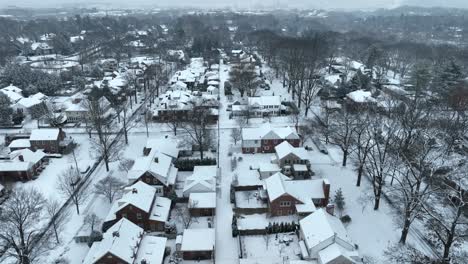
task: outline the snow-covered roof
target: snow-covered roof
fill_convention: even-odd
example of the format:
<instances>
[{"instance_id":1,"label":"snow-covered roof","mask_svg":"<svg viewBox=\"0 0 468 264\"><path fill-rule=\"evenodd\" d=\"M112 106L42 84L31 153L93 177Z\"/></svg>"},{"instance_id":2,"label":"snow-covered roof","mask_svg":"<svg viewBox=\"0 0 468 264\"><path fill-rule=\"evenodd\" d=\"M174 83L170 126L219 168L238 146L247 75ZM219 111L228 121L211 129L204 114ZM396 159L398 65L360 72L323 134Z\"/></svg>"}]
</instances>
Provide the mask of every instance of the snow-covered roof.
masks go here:
<instances>
[{"instance_id":1,"label":"snow-covered roof","mask_svg":"<svg viewBox=\"0 0 468 264\"><path fill-rule=\"evenodd\" d=\"M349 250L337 243L334 243L324 249L320 250L318 254L318 258L320 261L320 263L335 263L341 259L347 259L349 263L354 263L353 259L351 258L358 258L358 254L357 251L353 250Z\"/></svg>"},{"instance_id":2,"label":"snow-covered roof","mask_svg":"<svg viewBox=\"0 0 468 264\"><path fill-rule=\"evenodd\" d=\"M287 141L283 141L283 142L275 147L275 151L278 158L278 159L282 159L288 155L292 153L293 154L299 158L303 160L304 160L308 158L308 154L304 147L299 147L297 148L293 146L288 142Z\"/></svg>"},{"instance_id":3,"label":"snow-covered roof","mask_svg":"<svg viewBox=\"0 0 468 264\"><path fill-rule=\"evenodd\" d=\"M167 238L163 237L153 236L149 235L145 235L141 241L138 249L137 256L134 263L160 264L163 263L163 259L164 257L167 240Z\"/></svg>"},{"instance_id":4,"label":"snow-covered roof","mask_svg":"<svg viewBox=\"0 0 468 264\"><path fill-rule=\"evenodd\" d=\"M209 192L207 193L190 193L188 207L191 208L216 208L216 193L214 192Z\"/></svg>"},{"instance_id":5,"label":"snow-covered roof","mask_svg":"<svg viewBox=\"0 0 468 264\"><path fill-rule=\"evenodd\" d=\"M248 100L248 104L252 106L258 105L259 106L280 106L281 104L281 97L279 96L261 96L259 97L249 97Z\"/></svg>"},{"instance_id":6,"label":"snow-covered roof","mask_svg":"<svg viewBox=\"0 0 468 264\"><path fill-rule=\"evenodd\" d=\"M322 251L322 256L319 256L325 260L329 258L328 256L336 255L337 248L332 248L328 250L324 250L325 248L337 243L344 247L347 247L347 251L353 251L354 246L345 228L339 219L329 214L324 209L320 209L299 221L304 240L309 250L320 245L319 251ZM336 239L339 238L339 241Z\"/></svg>"},{"instance_id":7,"label":"snow-covered roof","mask_svg":"<svg viewBox=\"0 0 468 264\"><path fill-rule=\"evenodd\" d=\"M3 91L9 91L14 92L20 94L22 93L22 89L18 88L18 87L11 84L10 85L1 89Z\"/></svg>"},{"instance_id":8,"label":"snow-covered roof","mask_svg":"<svg viewBox=\"0 0 468 264\"><path fill-rule=\"evenodd\" d=\"M22 99L23 97L20 92L15 91L15 89L13 89L13 87L16 88L18 87L11 86L1 89L0 91L4 94L10 99L11 103L15 103Z\"/></svg>"},{"instance_id":9,"label":"snow-covered roof","mask_svg":"<svg viewBox=\"0 0 468 264\"><path fill-rule=\"evenodd\" d=\"M117 200L118 207L116 212L120 210L128 205L134 206L146 212L150 212L152 203L156 192L155 188L141 181L139 181L134 184L124 189L124 194L121 199Z\"/></svg>"},{"instance_id":10,"label":"snow-covered roof","mask_svg":"<svg viewBox=\"0 0 468 264\"><path fill-rule=\"evenodd\" d=\"M150 149L153 151L157 151L168 156L173 158L177 158L179 155L179 151L178 144L177 140L173 139L169 137L165 138L163 137L160 137L156 138L149 138L146 143L146 148Z\"/></svg>"},{"instance_id":11,"label":"snow-covered roof","mask_svg":"<svg viewBox=\"0 0 468 264\"><path fill-rule=\"evenodd\" d=\"M27 171L31 169L33 165L31 162L22 162L15 160L16 161L7 160L5 161L0 161L0 171L4 172L23 171Z\"/></svg>"},{"instance_id":12,"label":"snow-covered roof","mask_svg":"<svg viewBox=\"0 0 468 264\"><path fill-rule=\"evenodd\" d=\"M33 129L31 133L30 140L33 141L44 141L57 140L59 136L60 130L58 129Z\"/></svg>"},{"instance_id":13,"label":"snow-covered roof","mask_svg":"<svg viewBox=\"0 0 468 264\"><path fill-rule=\"evenodd\" d=\"M376 100L372 97L372 93L368 91L360 90L358 90L347 94L347 98L348 98L354 102L359 103L364 103L375 102Z\"/></svg>"},{"instance_id":14,"label":"snow-covered roof","mask_svg":"<svg viewBox=\"0 0 468 264\"><path fill-rule=\"evenodd\" d=\"M171 200L167 198L158 196L155 200L149 219L154 221L165 222L168 220L170 212L171 206Z\"/></svg>"},{"instance_id":15,"label":"snow-covered roof","mask_svg":"<svg viewBox=\"0 0 468 264\"><path fill-rule=\"evenodd\" d=\"M20 156L23 156L23 161L26 162L30 162L34 164L38 163L41 160L46 156L44 152L40 150L37 150L34 152L29 149L25 148L26 149L22 149L14 151L10 153L10 159L16 161L20 162Z\"/></svg>"},{"instance_id":16,"label":"snow-covered roof","mask_svg":"<svg viewBox=\"0 0 468 264\"><path fill-rule=\"evenodd\" d=\"M323 187L324 183L323 179L311 180L291 180L281 173L278 172L265 180L265 189L267 190L269 199L271 202L275 200L281 196L288 194L305 204L312 202L312 199L321 199L325 198Z\"/></svg>"},{"instance_id":17,"label":"snow-covered roof","mask_svg":"<svg viewBox=\"0 0 468 264\"><path fill-rule=\"evenodd\" d=\"M169 185L173 185L175 182L178 169L174 167L172 162L172 158L162 153L157 150L153 149L148 156L136 159L136 160L131 170L128 172L127 177L130 182L134 181L138 179L147 172L156 177L159 181L167 186Z\"/></svg>"},{"instance_id":18,"label":"snow-covered roof","mask_svg":"<svg viewBox=\"0 0 468 264\"><path fill-rule=\"evenodd\" d=\"M258 168L259 172L277 172L281 171L281 169L278 164L274 163L263 162L258 164Z\"/></svg>"},{"instance_id":19,"label":"snow-covered roof","mask_svg":"<svg viewBox=\"0 0 468 264\"><path fill-rule=\"evenodd\" d=\"M197 188L204 190L201 192L214 192L216 187L217 166L195 166L192 176L187 177L185 183L183 191L185 193L191 192Z\"/></svg>"},{"instance_id":20,"label":"snow-covered roof","mask_svg":"<svg viewBox=\"0 0 468 264\"><path fill-rule=\"evenodd\" d=\"M297 133L294 128L289 127L283 127L273 128L268 124L257 128L244 128L242 131L242 140L251 140L272 139L301 139Z\"/></svg>"},{"instance_id":21,"label":"snow-covered roof","mask_svg":"<svg viewBox=\"0 0 468 264\"><path fill-rule=\"evenodd\" d=\"M133 263L134 257L134 253L137 249L137 245L141 240L144 230L125 218L123 218L116 223L105 232L101 241L94 242L83 262L83 264L93 264L98 263L98 261L108 253L113 255L128 263Z\"/></svg>"},{"instance_id":22,"label":"snow-covered roof","mask_svg":"<svg viewBox=\"0 0 468 264\"><path fill-rule=\"evenodd\" d=\"M22 108L29 108L31 107L42 103L42 101L36 98L32 97L27 97L29 98L22 98L17 102L17 106L21 107Z\"/></svg>"},{"instance_id":23,"label":"snow-covered roof","mask_svg":"<svg viewBox=\"0 0 468 264\"><path fill-rule=\"evenodd\" d=\"M237 175L237 186L260 186L264 183L260 180L260 175L258 170L243 170L238 172Z\"/></svg>"},{"instance_id":24,"label":"snow-covered roof","mask_svg":"<svg viewBox=\"0 0 468 264\"><path fill-rule=\"evenodd\" d=\"M215 229L209 228L201 228L199 229L185 229L183 233L182 243L181 247L181 251L187 251L185 252L196 251L213 251L215 247Z\"/></svg>"},{"instance_id":25,"label":"snow-covered roof","mask_svg":"<svg viewBox=\"0 0 468 264\"><path fill-rule=\"evenodd\" d=\"M51 49L51 48L47 43L43 42L35 42L31 44L31 49L34 51L38 49L42 49L44 50Z\"/></svg>"},{"instance_id":26,"label":"snow-covered roof","mask_svg":"<svg viewBox=\"0 0 468 264\"><path fill-rule=\"evenodd\" d=\"M29 139L16 139L11 142L8 147L11 149L12 148L27 148L31 147L31 145Z\"/></svg>"}]
</instances>

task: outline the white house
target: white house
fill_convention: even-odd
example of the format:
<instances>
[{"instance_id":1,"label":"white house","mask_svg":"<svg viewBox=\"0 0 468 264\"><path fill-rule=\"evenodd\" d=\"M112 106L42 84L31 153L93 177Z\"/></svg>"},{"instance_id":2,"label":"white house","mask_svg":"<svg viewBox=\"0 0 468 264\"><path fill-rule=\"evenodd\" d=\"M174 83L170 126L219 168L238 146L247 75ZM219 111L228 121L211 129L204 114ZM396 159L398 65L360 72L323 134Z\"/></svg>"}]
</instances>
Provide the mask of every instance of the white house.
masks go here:
<instances>
[{"instance_id":1,"label":"white house","mask_svg":"<svg viewBox=\"0 0 468 264\"><path fill-rule=\"evenodd\" d=\"M331 215L323 209L319 209L303 219L299 222L300 226L300 233L302 253L304 259L313 260L323 264L333 264L337 263L344 264L348 264L361 263L358 253L345 228L339 219Z\"/></svg>"},{"instance_id":2,"label":"white house","mask_svg":"<svg viewBox=\"0 0 468 264\"><path fill-rule=\"evenodd\" d=\"M279 96L262 96L258 97L249 97L248 100L248 104L249 110L251 115L256 116L262 117L263 116L276 116L280 115L281 109L281 97Z\"/></svg>"},{"instance_id":3,"label":"white house","mask_svg":"<svg viewBox=\"0 0 468 264\"><path fill-rule=\"evenodd\" d=\"M218 174L218 170L216 166L195 166L194 169L193 174L186 179L184 187L183 192L184 197L188 197L192 193L197 193L216 192L216 179Z\"/></svg>"}]
</instances>

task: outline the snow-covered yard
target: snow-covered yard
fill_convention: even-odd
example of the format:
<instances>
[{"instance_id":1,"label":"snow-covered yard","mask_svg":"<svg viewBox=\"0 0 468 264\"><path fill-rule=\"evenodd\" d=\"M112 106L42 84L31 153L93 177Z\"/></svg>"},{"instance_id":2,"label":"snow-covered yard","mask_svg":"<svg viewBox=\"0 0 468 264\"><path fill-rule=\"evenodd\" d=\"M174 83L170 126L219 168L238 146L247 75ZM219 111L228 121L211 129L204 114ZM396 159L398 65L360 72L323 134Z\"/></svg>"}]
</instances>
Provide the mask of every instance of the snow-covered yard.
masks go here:
<instances>
[{"instance_id":1,"label":"snow-covered yard","mask_svg":"<svg viewBox=\"0 0 468 264\"><path fill-rule=\"evenodd\" d=\"M300 259L300 248L297 235L294 233L282 234L275 234L263 236L244 236L240 237L241 242L243 249L243 259L247 259L242 263L257 264L262 264L266 263L273 264L278 264L289 263L286 261Z\"/></svg>"}]
</instances>

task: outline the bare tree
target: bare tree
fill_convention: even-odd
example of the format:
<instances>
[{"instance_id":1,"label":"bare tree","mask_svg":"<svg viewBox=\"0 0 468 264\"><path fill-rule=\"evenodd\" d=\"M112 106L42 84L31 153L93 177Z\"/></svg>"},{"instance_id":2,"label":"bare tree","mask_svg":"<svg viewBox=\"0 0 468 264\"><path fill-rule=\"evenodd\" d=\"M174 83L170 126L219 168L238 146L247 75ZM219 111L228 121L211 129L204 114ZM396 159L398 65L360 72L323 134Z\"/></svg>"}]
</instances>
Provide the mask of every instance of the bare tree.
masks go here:
<instances>
[{"instance_id":1,"label":"bare tree","mask_svg":"<svg viewBox=\"0 0 468 264\"><path fill-rule=\"evenodd\" d=\"M250 96L255 96L255 94L259 84L259 80L253 64L249 63L241 63L232 66L230 73L230 81L233 85L240 93L242 98L246 92Z\"/></svg>"},{"instance_id":2,"label":"bare tree","mask_svg":"<svg viewBox=\"0 0 468 264\"><path fill-rule=\"evenodd\" d=\"M96 232L97 228L101 222L101 219L94 213L90 213L86 215L84 219L84 225L90 229L91 231L91 235L95 230Z\"/></svg>"},{"instance_id":3,"label":"bare tree","mask_svg":"<svg viewBox=\"0 0 468 264\"><path fill-rule=\"evenodd\" d=\"M177 220L177 221L182 223L184 228L186 229L189 228L193 221L194 220L190 214L189 209L188 209L190 205L187 205L187 207L183 206L177 206L177 204L174 208L174 211L175 217Z\"/></svg>"},{"instance_id":4,"label":"bare tree","mask_svg":"<svg viewBox=\"0 0 468 264\"><path fill-rule=\"evenodd\" d=\"M121 148L121 142L118 137L116 137L113 128L111 120L107 117L107 110L102 101L103 100L92 99L85 101L86 109L88 110L89 120L89 124L93 131L96 131L96 135L91 138L92 143L92 149L94 153L96 153L103 158L106 167L106 171L110 171L109 163L116 160L120 154Z\"/></svg>"},{"instance_id":5,"label":"bare tree","mask_svg":"<svg viewBox=\"0 0 468 264\"><path fill-rule=\"evenodd\" d=\"M59 176L57 184L57 189L60 194L68 199L71 199L76 208L77 214L80 214L80 205L86 201L88 197L85 186L82 186L81 178L79 174L76 169L71 167L71 168L67 169ZM80 188L81 185L81 189Z\"/></svg>"},{"instance_id":6,"label":"bare tree","mask_svg":"<svg viewBox=\"0 0 468 264\"><path fill-rule=\"evenodd\" d=\"M300 97L301 102L304 104L305 112L305 116L307 117L311 107L317 96L317 95L321 88L318 77L311 73L309 77L304 82L304 87Z\"/></svg>"},{"instance_id":7,"label":"bare tree","mask_svg":"<svg viewBox=\"0 0 468 264\"><path fill-rule=\"evenodd\" d=\"M193 109L191 113L188 121L184 124L183 128L189 137L189 141L195 146L200 153L200 158L203 159L205 150L211 146L213 138L212 134L208 127L209 123L210 108L198 104L194 104Z\"/></svg>"},{"instance_id":8,"label":"bare tree","mask_svg":"<svg viewBox=\"0 0 468 264\"><path fill-rule=\"evenodd\" d=\"M342 166L346 166L348 157L352 150L353 145L354 135L356 131L357 125L355 118L348 110L344 109L341 112L332 114L332 120L330 128L330 133L331 143L339 146L343 153Z\"/></svg>"},{"instance_id":9,"label":"bare tree","mask_svg":"<svg viewBox=\"0 0 468 264\"><path fill-rule=\"evenodd\" d=\"M395 140L395 134L398 126L395 124L388 124L380 119L376 119L372 121L372 125L368 126L368 135L372 135L372 146L369 150L367 158L364 167L371 180L373 189L374 199L374 210L379 210L380 200L383 193L383 187L385 184L388 177L393 177L395 173L396 168L395 158L390 154L394 148ZM382 132L385 128L385 133Z\"/></svg>"},{"instance_id":10,"label":"bare tree","mask_svg":"<svg viewBox=\"0 0 468 264\"><path fill-rule=\"evenodd\" d=\"M366 112L358 116L357 117L357 126L355 132L355 142L354 140L355 148L354 155L356 159L358 175L357 179L356 186L360 186L363 173L364 173L364 167L369 154L370 149L372 148L374 143L372 139L372 135L367 134L370 130L369 131L368 126L372 125L370 123L371 120L368 113Z\"/></svg>"},{"instance_id":11,"label":"bare tree","mask_svg":"<svg viewBox=\"0 0 468 264\"><path fill-rule=\"evenodd\" d=\"M57 243L60 243L59 234L61 231L64 225L67 221L69 217L69 214L67 210L61 210L62 206L62 205L58 200L54 199L49 199L46 203L46 207L45 205L47 216L51 219L51 223Z\"/></svg>"},{"instance_id":12,"label":"bare tree","mask_svg":"<svg viewBox=\"0 0 468 264\"><path fill-rule=\"evenodd\" d=\"M169 115L167 120L167 124L172 131L173 131L175 137L176 135L177 137L177 129L182 127L183 123L180 119L176 114L173 114Z\"/></svg>"},{"instance_id":13,"label":"bare tree","mask_svg":"<svg viewBox=\"0 0 468 264\"><path fill-rule=\"evenodd\" d=\"M104 178L100 180L95 184L94 188L94 192L99 195L105 196L109 203L112 203L116 197L120 194L125 183L119 179L115 177L109 175Z\"/></svg>"},{"instance_id":14,"label":"bare tree","mask_svg":"<svg viewBox=\"0 0 468 264\"><path fill-rule=\"evenodd\" d=\"M411 226L415 219L421 218L423 211L423 206L434 192L438 189L433 183L435 176L436 166L440 166L443 162L442 157L436 153L441 153L432 146L429 139L420 134L417 141L411 145L412 154L400 152L399 156L401 161L397 163L397 173L394 177L396 184L390 186L390 192L398 203L397 204L402 213L401 215L402 229L399 243L405 244Z\"/></svg>"},{"instance_id":15,"label":"bare tree","mask_svg":"<svg viewBox=\"0 0 468 264\"><path fill-rule=\"evenodd\" d=\"M468 178L468 175L465 169L453 172L450 178L451 180L442 179L443 189L439 193L438 198L447 203L445 207L438 207L436 208L428 204L424 206L425 211L428 219L427 224L432 240L443 248L442 255L442 262L447 264L451 262L451 258L457 257L456 256L454 248L458 247L464 238L468 237L468 225L464 216L463 213L468 203L468 197L465 192L461 187Z\"/></svg>"},{"instance_id":16,"label":"bare tree","mask_svg":"<svg viewBox=\"0 0 468 264\"><path fill-rule=\"evenodd\" d=\"M234 128L231 133L231 137L233 140L235 144L236 145L238 144L236 143L242 139L242 132L240 128Z\"/></svg>"},{"instance_id":17,"label":"bare tree","mask_svg":"<svg viewBox=\"0 0 468 264\"><path fill-rule=\"evenodd\" d=\"M121 171L128 172L134 164L135 162L135 160L124 158L120 158L119 161L119 170Z\"/></svg>"},{"instance_id":18,"label":"bare tree","mask_svg":"<svg viewBox=\"0 0 468 264\"><path fill-rule=\"evenodd\" d=\"M44 210L45 200L41 193L34 189L18 188L2 206L0 218L0 243L2 246L0 253L0 260L4 260L8 258L16 259L17 263L24 264L31 264L39 255L44 253L46 244L39 242L41 232L43 232L42 227L38 221L44 217Z\"/></svg>"}]
</instances>

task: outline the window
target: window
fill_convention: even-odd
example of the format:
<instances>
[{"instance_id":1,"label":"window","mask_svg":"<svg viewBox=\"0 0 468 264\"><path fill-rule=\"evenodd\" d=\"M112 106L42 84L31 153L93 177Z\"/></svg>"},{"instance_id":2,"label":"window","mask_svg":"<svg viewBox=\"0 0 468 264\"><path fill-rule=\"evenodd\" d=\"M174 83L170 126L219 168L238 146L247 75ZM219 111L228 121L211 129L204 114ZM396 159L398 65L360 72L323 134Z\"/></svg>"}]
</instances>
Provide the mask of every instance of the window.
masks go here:
<instances>
[{"instance_id":1,"label":"window","mask_svg":"<svg viewBox=\"0 0 468 264\"><path fill-rule=\"evenodd\" d=\"M141 213L137 213L137 219L140 220L142 219L142 217Z\"/></svg>"},{"instance_id":2,"label":"window","mask_svg":"<svg viewBox=\"0 0 468 264\"><path fill-rule=\"evenodd\" d=\"M291 202L289 201L281 201L280 203L280 207L287 207L291 206Z\"/></svg>"},{"instance_id":3,"label":"window","mask_svg":"<svg viewBox=\"0 0 468 264\"><path fill-rule=\"evenodd\" d=\"M123 213L121 214L122 218L127 218L127 214L125 213Z\"/></svg>"}]
</instances>

